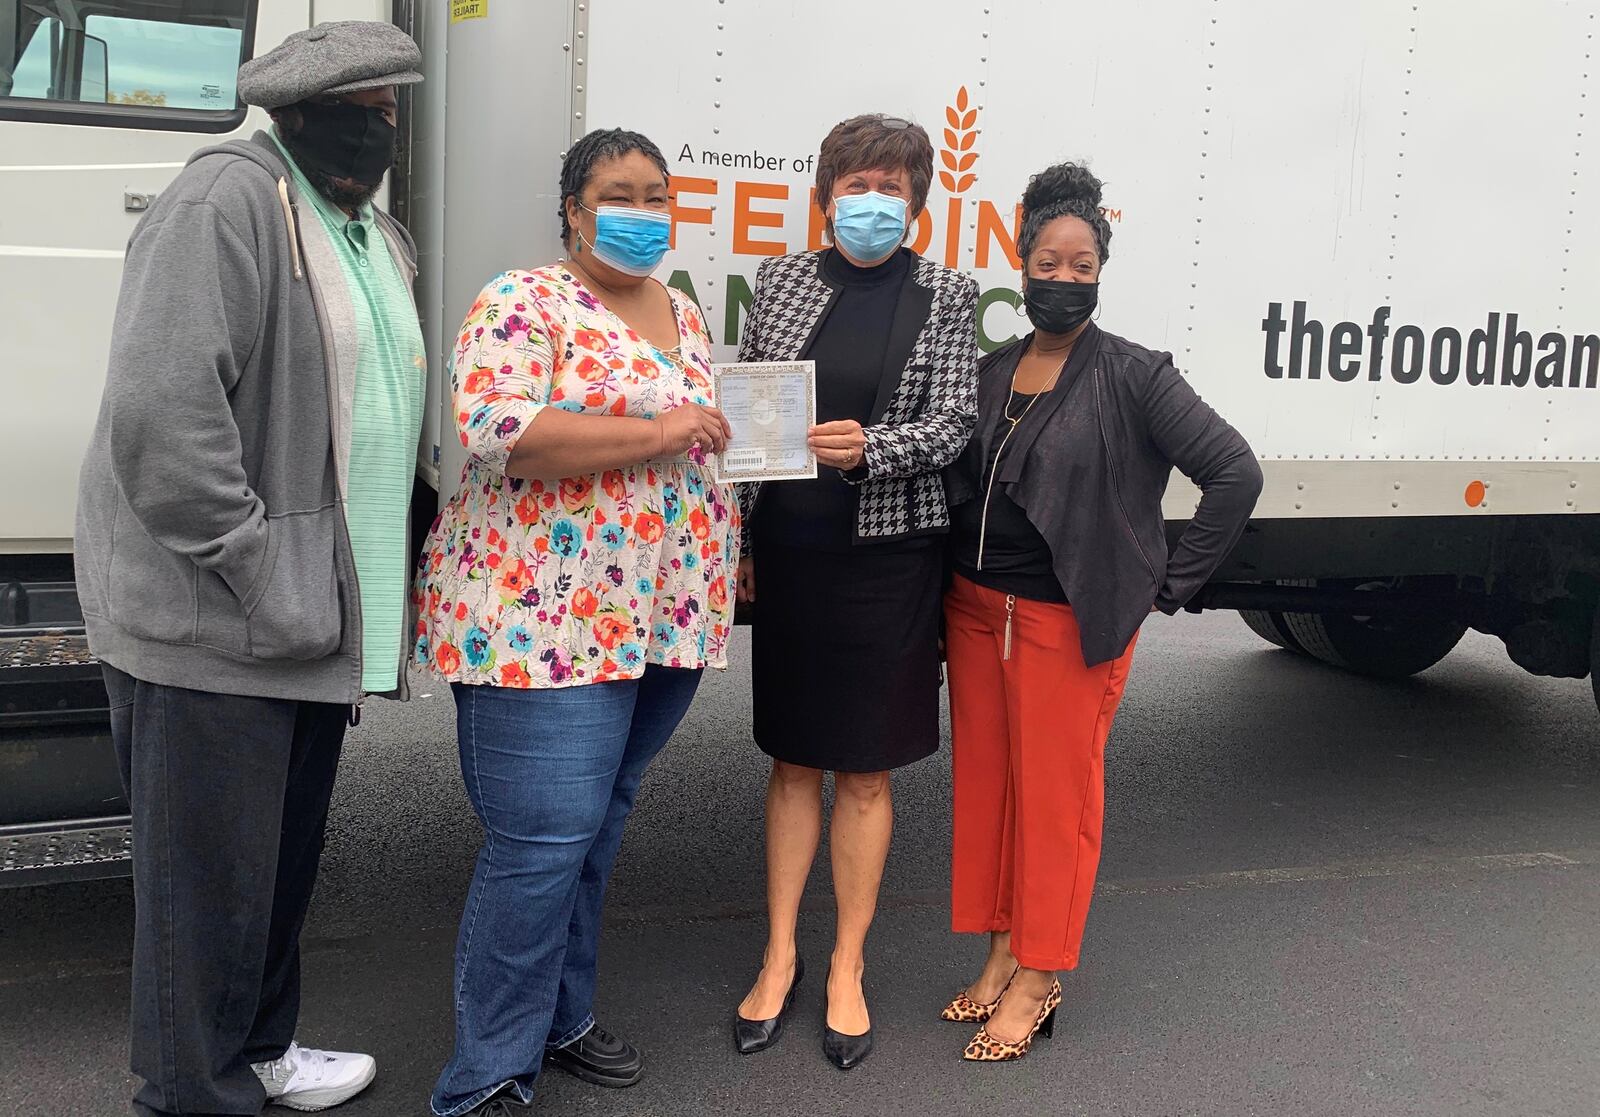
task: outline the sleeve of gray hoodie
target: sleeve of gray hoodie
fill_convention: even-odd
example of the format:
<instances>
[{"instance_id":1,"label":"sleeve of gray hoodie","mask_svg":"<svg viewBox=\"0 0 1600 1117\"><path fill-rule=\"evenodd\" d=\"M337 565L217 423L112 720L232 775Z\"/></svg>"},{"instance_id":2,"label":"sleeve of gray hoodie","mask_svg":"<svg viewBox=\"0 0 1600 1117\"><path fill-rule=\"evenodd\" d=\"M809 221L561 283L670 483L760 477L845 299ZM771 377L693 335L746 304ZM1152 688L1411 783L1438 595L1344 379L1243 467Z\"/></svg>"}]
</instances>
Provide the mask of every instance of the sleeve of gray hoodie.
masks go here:
<instances>
[{"instance_id":1,"label":"sleeve of gray hoodie","mask_svg":"<svg viewBox=\"0 0 1600 1117\"><path fill-rule=\"evenodd\" d=\"M110 453L114 477L135 517L154 541L218 574L248 607L268 547L264 503L251 488L243 465L241 440L228 398L253 350L261 317L261 286L254 244L235 229L212 202L178 201L159 222L137 230L128 250L114 328L106 389L110 408Z\"/></svg>"},{"instance_id":2,"label":"sleeve of gray hoodie","mask_svg":"<svg viewBox=\"0 0 1600 1117\"><path fill-rule=\"evenodd\" d=\"M1162 454L1202 490L1201 500L1168 559L1164 582L1154 604L1165 613L1174 614L1200 589L1232 549L1245 529L1263 485L1261 469L1245 438L1203 401L1168 358L1154 371L1145 390L1145 416L1150 436Z\"/></svg>"}]
</instances>

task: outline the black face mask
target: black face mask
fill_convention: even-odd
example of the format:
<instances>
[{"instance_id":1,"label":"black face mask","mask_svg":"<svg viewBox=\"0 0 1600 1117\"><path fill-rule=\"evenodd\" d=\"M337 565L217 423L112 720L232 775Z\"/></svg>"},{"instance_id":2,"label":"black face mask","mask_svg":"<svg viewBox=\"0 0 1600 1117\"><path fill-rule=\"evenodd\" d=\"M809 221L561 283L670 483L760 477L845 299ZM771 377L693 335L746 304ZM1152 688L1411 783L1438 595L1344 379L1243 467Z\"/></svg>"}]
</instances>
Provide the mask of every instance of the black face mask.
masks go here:
<instances>
[{"instance_id":1,"label":"black face mask","mask_svg":"<svg viewBox=\"0 0 1600 1117\"><path fill-rule=\"evenodd\" d=\"M308 169L320 171L334 179L343 179L367 186L377 186L393 164L397 131L380 109L345 103L328 104L309 102L298 105L303 125L294 138L294 149L298 158L309 165Z\"/></svg>"},{"instance_id":2,"label":"black face mask","mask_svg":"<svg viewBox=\"0 0 1600 1117\"><path fill-rule=\"evenodd\" d=\"M1053 334L1067 334L1088 320L1097 307L1098 283L1080 283L1029 278L1026 282L1023 293L1024 305L1028 317L1037 330Z\"/></svg>"}]
</instances>

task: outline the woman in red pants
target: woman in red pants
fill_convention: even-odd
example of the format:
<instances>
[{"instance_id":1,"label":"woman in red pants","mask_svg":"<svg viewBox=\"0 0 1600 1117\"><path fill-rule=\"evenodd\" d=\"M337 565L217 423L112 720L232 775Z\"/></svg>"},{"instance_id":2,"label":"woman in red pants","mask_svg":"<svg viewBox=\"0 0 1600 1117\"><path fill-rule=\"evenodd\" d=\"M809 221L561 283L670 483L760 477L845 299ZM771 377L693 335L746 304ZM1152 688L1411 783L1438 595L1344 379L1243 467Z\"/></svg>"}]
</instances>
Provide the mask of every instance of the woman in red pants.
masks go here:
<instances>
[{"instance_id":1,"label":"woman in red pants","mask_svg":"<svg viewBox=\"0 0 1600 1117\"><path fill-rule=\"evenodd\" d=\"M1104 745L1125 685L1140 624L1155 608L1173 614L1198 590L1238 540L1261 489L1261 472L1245 440L1197 396L1166 355L1099 330L1091 320L1112 232L1099 209L1101 183L1084 167L1062 163L1034 176L1025 192L1018 248L1024 263L1023 299L1035 332L985 358L979 368L979 423L971 443L949 472L954 580L945 603L954 749L953 930L990 934L989 957L982 973L943 1012L944 1019L984 1025L964 1052L967 1060L1002 1061L1023 1057L1040 1031L1050 1035L1062 990L1056 974L1076 967L1100 851ZM1169 555L1160 500L1174 465L1199 485L1204 497Z\"/></svg>"}]
</instances>

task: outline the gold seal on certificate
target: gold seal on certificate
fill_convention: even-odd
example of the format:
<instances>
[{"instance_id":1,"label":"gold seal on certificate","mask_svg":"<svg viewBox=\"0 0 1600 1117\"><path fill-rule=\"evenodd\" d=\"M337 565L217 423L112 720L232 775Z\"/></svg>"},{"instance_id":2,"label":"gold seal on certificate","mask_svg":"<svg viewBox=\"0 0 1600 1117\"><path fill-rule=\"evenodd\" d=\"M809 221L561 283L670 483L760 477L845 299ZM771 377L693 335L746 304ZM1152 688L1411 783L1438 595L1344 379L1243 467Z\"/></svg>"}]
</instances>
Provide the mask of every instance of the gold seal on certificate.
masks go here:
<instances>
[{"instance_id":1,"label":"gold seal on certificate","mask_svg":"<svg viewBox=\"0 0 1600 1117\"><path fill-rule=\"evenodd\" d=\"M815 421L815 361L714 364L716 403L732 427L732 438L718 462L718 479L725 481L762 481L816 478L817 462L806 438Z\"/></svg>"}]
</instances>

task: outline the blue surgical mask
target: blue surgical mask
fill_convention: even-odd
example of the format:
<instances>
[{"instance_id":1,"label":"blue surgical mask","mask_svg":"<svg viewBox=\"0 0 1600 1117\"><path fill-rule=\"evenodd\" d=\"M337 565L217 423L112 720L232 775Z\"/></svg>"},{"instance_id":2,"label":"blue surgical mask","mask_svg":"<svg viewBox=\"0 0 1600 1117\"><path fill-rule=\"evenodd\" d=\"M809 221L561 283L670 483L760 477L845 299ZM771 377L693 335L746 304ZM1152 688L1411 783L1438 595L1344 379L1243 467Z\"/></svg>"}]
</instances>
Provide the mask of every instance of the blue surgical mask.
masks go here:
<instances>
[{"instance_id":1,"label":"blue surgical mask","mask_svg":"<svg viewBox=\"0 0 1600 1117\"><path fill-rule=\"evenodd\" d=\"M588 210L596 215L596 234L593 242L587 242L579 231L580 242L587 243L596 258L611 267L628 275L643 277L651 275L669 249L672 225L669 213L616 206L603 206L596 210Z\"/></svg>"},{"instance_id":2,"label":"blue surgical mask","mask_svg":"<svg viewBox=\"0 0 1600 1117\"><path fill-rule=\"evenodd\" d=\"M907 229L907 204L905 200L873 191L862 194L842 195L834 199L833 237L836 244L858 262L875 263L888 257L904 240Z\"/></svg>"}]
</instances>

